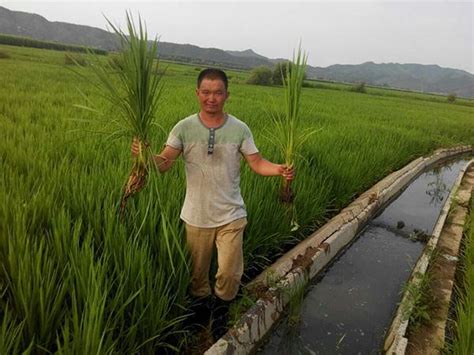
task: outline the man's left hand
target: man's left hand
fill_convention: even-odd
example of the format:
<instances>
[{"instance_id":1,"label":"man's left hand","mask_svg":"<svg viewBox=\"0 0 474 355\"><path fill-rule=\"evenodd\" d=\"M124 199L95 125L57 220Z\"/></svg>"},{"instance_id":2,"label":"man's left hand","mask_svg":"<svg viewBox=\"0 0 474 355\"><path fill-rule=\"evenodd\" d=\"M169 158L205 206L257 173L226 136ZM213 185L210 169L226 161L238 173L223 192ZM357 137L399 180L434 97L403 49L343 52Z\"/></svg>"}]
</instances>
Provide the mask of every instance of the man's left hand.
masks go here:
<instances>
[{"instance_id":1,"label":"man's left hand","mask_svg":"<svg viewBox=\"0 0 474 355\"><path fill-rule=\"evenodd\" d=\"M287 166L283 164L281 165L280 166L280 174L288 181L290 181L294 179L295 173L294 168L293 166L287 167Z\"/></svg>"}]
</instances>

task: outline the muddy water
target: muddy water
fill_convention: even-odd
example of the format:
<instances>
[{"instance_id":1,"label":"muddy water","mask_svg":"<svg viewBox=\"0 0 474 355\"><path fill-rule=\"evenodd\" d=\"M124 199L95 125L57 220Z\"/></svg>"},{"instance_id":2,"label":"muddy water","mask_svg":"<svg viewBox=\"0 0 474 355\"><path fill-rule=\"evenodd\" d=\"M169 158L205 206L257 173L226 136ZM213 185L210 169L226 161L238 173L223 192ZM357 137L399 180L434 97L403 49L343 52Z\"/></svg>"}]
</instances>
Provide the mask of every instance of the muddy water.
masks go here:
<instances>
[{"instance_id":1,"label":"muddy water","mask_svg":"<svg viewBox=\"0 0 474 355\"><path fill-rule=\"evenodd\" d=\"M374 219L360 232L355 242L346 249L323 273L310 283L306 297L300 302L301 314L299 321L291 325L285 320L275 329L266 345L259 351L264 354L376 354L380 352L386 330L389 326L401 297L402 289L425 245L423 236L432 232L443 205L461 169L469 160L458 159L424 172L416 179Z\"/></svg>"}]
</instances>

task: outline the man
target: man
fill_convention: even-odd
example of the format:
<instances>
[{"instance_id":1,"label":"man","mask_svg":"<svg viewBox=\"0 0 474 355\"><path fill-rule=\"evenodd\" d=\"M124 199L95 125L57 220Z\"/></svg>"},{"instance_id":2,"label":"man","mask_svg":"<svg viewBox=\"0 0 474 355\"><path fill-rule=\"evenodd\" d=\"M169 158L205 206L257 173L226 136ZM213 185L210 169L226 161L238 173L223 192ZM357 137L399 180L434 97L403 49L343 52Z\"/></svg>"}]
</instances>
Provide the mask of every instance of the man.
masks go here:
<instances>
[{"instance_id":1,"label":"man","mask_svg":"<svg viewBox=\"0 0 474 355\"><path fill-rule=\"evenodd\" d=\"M210 316L210 302L212 293L209 281L209 272L214 244L217 248L218 269L214 289L215 297L212 328L215 339L219 338L227 331L227 314L230 303L237 295L243 270L242 242L244 229L247 223L245 206L240 191L240 160L242 155L253 171L264 176L283 176L289 180L293 179L293 170L283 165L270 162L262 158L254 142L251 131L245 123L224 112L224 105L229 96L227 75L222 71L217 69L204 69L198 76L196 93L200 106L200 113L192 115L178 122L170 133L163 151L154 157L161 173L169 170L179 155L183 154L186 173L186 195L180 218L185 222L187 243L192 261L192 278L190 292L194 299L192 307L194 314L193 321L206 326ZM138 154L138 141L132 145L132 154Z\"/></svg>"}]
</instances>

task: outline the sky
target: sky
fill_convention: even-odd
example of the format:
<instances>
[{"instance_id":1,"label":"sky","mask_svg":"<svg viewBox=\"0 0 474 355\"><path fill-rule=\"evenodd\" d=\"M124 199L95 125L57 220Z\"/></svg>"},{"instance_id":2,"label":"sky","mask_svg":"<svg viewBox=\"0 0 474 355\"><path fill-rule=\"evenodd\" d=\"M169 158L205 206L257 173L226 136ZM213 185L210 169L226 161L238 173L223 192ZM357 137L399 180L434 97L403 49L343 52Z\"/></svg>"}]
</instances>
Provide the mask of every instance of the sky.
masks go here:
<instances>
[{"instance_id":1,"label":"sky","mask_svg":"<svg viewBox=\"0 0 474 355\"><path fill-rule=\"evenodd\" d=\"M377 63L409 63L430 64L459 69L474 73L474 1L447 1L407 0L389 1L383 0L361 1L259 1L237 0L204 1L110 1L97 0L93 2L72 0L51 2L39 1L0 1L0 5L12 10L36 13L51 21L59 21L92 26L107 29L105 16L120 26L124 25L126 9L136 15L140 14L147 24L149 35L158 36L161 41L192 44L202 47L209 47L227 50L241 50L250 49L269 58L291 58L294 50L300 42L309 55L309 65L325 67L334 64L358 64L369 61Z\"/></svg>"}]
</instances>

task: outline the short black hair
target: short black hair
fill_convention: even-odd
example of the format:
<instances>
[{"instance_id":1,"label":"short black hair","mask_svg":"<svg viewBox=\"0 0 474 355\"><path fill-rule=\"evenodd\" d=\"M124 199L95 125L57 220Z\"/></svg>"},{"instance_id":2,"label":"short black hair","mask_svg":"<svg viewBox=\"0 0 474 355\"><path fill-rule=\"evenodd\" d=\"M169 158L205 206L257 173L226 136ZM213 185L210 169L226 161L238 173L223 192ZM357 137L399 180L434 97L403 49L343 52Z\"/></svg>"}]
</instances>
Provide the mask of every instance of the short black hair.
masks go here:
<instances>
[{"instance_id":1,"label":"short black hair","mask_svg":"<svg viewBox=\"0 0 474 355\"><path fill-rule=\"evenodd\" d=\"M201 83L204 79L217 80L215 79L220 80L224 83L226 91L228 88L228 80L227 76L225 72L219 69L213 68L209 68L202 70L199 74L197 80L197 87L199 88L201 84Z\"/></svg>"}]
</instances>

